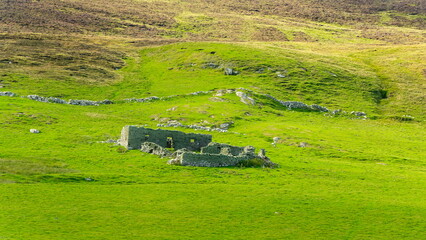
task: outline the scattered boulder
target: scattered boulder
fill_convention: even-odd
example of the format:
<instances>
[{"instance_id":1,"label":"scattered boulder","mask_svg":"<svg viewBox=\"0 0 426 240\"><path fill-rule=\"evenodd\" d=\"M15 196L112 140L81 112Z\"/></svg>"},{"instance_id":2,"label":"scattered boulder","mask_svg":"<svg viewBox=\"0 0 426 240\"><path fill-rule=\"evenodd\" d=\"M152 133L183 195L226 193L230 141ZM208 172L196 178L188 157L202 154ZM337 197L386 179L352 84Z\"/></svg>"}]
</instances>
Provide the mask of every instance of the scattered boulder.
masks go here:
<instances>
[{"instance_id":1,"label":"scattered boulder","mask_svg":"<svg viewBox=\"0 0 426 240\"><path fill-rule=\"evenodd\" d=\"M16 96L16 94L12 92L6 91L4 92L0 92L0 96L7 96L12 97Z\"/></svg>"},{"instance_id":2,"label":"scattered boulder","mask_svg":"<svg viewBox=\"0 0 426 240\"><path fill-rule=\"evenodd\" d=\"M280 137L274 137L273 140L272 144L275 148L277 143L278 144L281 139Z\"/></svg>"},{"instance_id":3,"label":"scattered boulder","mask_svg":"<svg viewBox=\"0 0 426 240\"><path fill-rule=\"evenodd\" d=\"M286 77L285 73L280 72L276 72L276 76L280 78L286 78L287 76Z\"/></svg>"},{"instance_id":4,"label":"scattered boulder","mask_svg":"<svg viewBox=\"0 0 426 240\"><path fill-rule=\"evenodd\" d=\"M340 109L336 110L335 110L328 112L330 113L325 114L325 116L335 117L336 116L345 116L350 118L359 119L367 119L367 114L363 112L361 112L353 111L349 113Z\"/></svg>"},{"instance_id":5,"label":"scattered boulder","mask_svg":"<svg viewBox=\"0 0 426 240\"><path fill-rule=\"evenodd\" d=\"M255 105L255 103L256 103L254 99L250 97L245 93L240 91L237 91L236 94L239 98L240 97L241 102L242 102L248 105Z\"/></svg>"},{"instance_id":6,"label":"scattered boulder","mask_svg":"<svg viewBox=\"0 0 426 240\"><path fill-rule=\"evenodd\" d=\"M222 129L227 130L233 125L233 122L229 122L225 123L220 124L220 126L218 126Z\"/></svg>"},{"instance_id":7,"label":"scattered boulder","mask_svg":"<svg viewBox=\"0 0 426 240\"><path fill-rule=\"evenodd\" d=\"M363 112L353 111L352 110L351 114L359 117L365 117L367 114Z\"/></svg>"},{"instance_id":8,"label":"scattered boulder","mask_svg":"<svg viewBox=\"0 0 426 240\"><path fill-rule=\"evenodd\" d=\"M238 75L239 73L239 72L231 68L225 68L224 71L225 75Z\"/></svg>"},{"instance_id":9,"label":"scattered boulder","mask_svg":"<svg viewBox=\"0 0 426 240\"><path fill-rule=\"evenodd\" d=\"M207 62L209 63L205 63L202 67L202 68L213 69L219 68L220 65L212 62Z\"/></svg>"},{"instance_id":10,"label":"scattered boulder","mask_svg":"<svg viewBox=\"0 0 426 240\"><path fill-rule=\"evenodd\" d=\"M277 144L281 139L280 137L274 137L273 139L273 143Z\"/></svg>"},{"instance_id":11,"label":"scattered boulder","mask_svg":"<svg viewBox=\"0 0 426 240\"><path fill-rule=\"evenodd\" d=\"M168 109L165 111L176 111L178 108L178 106L174 106L174 107Z\"/></svg>"},{"instance_id":12,"label":"scattered boulder","mask_svg":"<svg viewBox=\"0 0 426 240\"><path fill-rule=\"evenodd\" d=\"M31 134L32 133L37 133L35 134L41 133L41 131L36 129L30 129Z\"/></svg>"}]
</instances>

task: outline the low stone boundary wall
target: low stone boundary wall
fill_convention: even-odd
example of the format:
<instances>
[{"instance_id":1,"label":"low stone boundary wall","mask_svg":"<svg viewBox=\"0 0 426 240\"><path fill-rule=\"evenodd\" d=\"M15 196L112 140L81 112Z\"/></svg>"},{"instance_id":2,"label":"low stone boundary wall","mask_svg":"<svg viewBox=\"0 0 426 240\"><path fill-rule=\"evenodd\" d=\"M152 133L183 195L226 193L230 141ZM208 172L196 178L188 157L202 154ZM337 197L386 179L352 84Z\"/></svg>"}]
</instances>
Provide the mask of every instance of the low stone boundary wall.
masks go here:
<instances>
[{"instance_id":1,"label":"low stone boundary wall","mask_svg":"<svg viewBox=\"0 0 426 240\"><path fill-rule=\"evenodd\" d=\"M189 152L186 152L182 154L182 160L181 165L186 166L209 167L220 167L235 166L240 162L249 158L248 156L244 156L238 157L231 156L219 154L201 154Z\"/></svg>"}]
</instances>

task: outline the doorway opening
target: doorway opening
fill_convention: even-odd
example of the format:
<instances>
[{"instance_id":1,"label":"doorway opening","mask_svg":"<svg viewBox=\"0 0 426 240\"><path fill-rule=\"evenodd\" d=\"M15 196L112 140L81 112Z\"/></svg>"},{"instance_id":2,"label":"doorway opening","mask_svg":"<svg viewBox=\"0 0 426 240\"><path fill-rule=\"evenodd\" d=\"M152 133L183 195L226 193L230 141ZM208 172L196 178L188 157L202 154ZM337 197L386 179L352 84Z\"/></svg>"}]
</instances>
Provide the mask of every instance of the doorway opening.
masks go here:
<instances>
[{"instance_id":1,"label":"doorway opening","mask_svg":"<svg viewBox=\"0 0 426 240\"><path fill-rule=\"evenodd\" d=\"M174 148L173 138L171 137L167 137L166 149L167 148Z\"/></svg>"}]
</instances>

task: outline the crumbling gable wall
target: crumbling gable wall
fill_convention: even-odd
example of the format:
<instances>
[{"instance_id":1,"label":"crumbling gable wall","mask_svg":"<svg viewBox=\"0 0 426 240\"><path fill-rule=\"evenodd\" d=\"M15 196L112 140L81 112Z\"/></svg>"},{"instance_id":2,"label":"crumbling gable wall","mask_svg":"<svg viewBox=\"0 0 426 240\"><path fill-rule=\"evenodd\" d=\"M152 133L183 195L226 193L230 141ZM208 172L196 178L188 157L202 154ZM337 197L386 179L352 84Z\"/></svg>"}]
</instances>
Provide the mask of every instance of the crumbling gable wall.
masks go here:
<instances>
[{"instance_id":1,"label":"crumbling gable wall","mask_svg":"<svg viewBox=\"0 0 426 240\"><path fill-rule=\"evenodd\" d=\"M212 140L212 136L207 134L202 134L186 133L178 131L167 130L159 129L151 129L142 127L132 126L125 126L122 130L121 135L120 144L128 149L140 149L142 143L147 142L152 142L164 148L173 148L176 150L186 148L191 151L200 151L202 147L207 146Z\"/></svg>"}]
</instances>

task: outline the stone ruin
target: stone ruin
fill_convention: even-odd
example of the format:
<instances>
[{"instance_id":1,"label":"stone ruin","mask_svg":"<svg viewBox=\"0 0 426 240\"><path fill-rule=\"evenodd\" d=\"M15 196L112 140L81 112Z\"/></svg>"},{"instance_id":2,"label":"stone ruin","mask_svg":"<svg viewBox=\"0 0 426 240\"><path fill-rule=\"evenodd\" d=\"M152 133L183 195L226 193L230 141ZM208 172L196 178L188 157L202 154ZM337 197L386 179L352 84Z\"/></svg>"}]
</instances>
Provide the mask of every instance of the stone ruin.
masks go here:
<instances>
[{"instance_id":1,"label":"stone ruin","mask_svg":"<svg viewBox=\"0 0 426 240\"><path fill-rule=\"evenodd\" d=\"M274 167L277 165L270 161L268 157L266 157L264 149L261 149L257 155L255 152L255 148L251 146L241 147L233 146L219 143L211 142L208 146L201 148L201 153L189 152L184 152L176 154L175 158L169 161L169 164L188 166L211 167L221 167L232 166L245 165L251 161L257 166L270 167Z\"/></svg>"},{"instance_id":2,"label":"stone ruin","mask_svg":"<svg viewBox=\"0 0 426 240\"><path fill-rule=\"evenodd\" d=\"M212 142L212 136L207 134L186 133L179 131L156 129L151 129L143 127L131 126L125 126L122 130L121 135L120 144L128 149L139 149L143 152L157 155L161 157L173 158L167 163L175 165L189 166L208 167L245 166L249 166L253 165L267 167L276 167L277 165L269 160L265 154L265 150L261 149L257 155L255 152L255 148L251 146L241 147L233 146L226 144Z\"/></svg>"},{"instance_id":3,"label":"stone ruin","mask_svg":"<svg viewBox=\"0 0 426 240\"><path fill-rule=\"evenodd\" d=\"M202 147L207 146L212 140L212 135L203 134L185 133L180 131L176 131L159 129L151 129L142 127L132 126L125 126L122 130L121 135L120 144L130 150L135 149L140 149L142 143L147 142L151 142L156 144L163 148L181 149L185 148L191 151L200 151Z\"/></svg>"}]
</instances>

